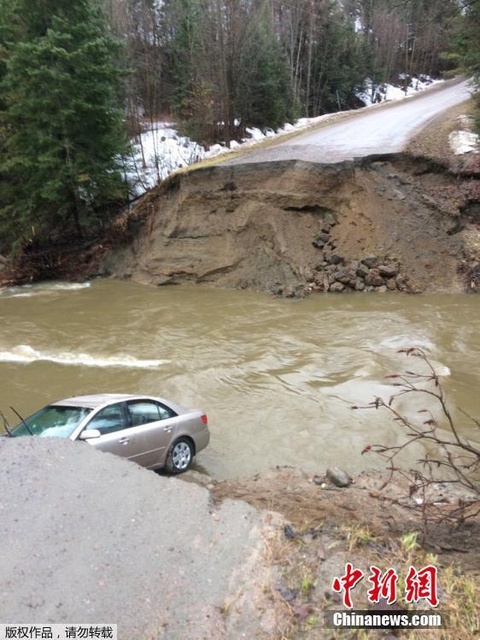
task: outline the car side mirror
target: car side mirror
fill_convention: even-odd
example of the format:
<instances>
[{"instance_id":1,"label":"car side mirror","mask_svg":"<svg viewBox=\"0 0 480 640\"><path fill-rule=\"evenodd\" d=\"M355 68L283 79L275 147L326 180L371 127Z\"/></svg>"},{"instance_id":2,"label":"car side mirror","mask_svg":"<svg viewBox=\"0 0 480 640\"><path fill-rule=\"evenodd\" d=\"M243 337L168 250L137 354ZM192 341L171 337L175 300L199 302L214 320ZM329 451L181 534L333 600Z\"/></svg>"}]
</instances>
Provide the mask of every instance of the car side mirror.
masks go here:
<instances>
[{"instance_id":1,"label":"car side mirror","mask_svg":"<svg viewBox=\"0 0 480 640\"><path fill-rule=\"evenodd\" d=\"M87 440L97 438L101 436L101 434L99 430L95 429L89 429L91 430L86 430L82 431L78 438L80 440Z\"/></svg>"}]
</instances>

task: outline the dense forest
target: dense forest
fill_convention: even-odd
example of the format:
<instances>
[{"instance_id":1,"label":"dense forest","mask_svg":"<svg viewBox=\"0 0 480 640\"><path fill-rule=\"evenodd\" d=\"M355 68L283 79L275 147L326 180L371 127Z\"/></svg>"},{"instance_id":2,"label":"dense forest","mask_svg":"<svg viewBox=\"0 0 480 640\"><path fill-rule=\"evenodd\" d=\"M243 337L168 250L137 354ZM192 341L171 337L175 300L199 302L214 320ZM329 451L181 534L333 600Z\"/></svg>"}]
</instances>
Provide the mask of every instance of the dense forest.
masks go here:
<instances>
[{"instance_id":1,"label":"dense forest","mask_svg":"<svg viewBox=\"0 0 480 640\"><path fill-rule=\"evenodd\" d=\"M460 14L457 0L166 0L160 3L153 0L108 0L107 11L116 33L124 41L129 63L134 72L129 78L127 91L133 102L130 106L131 116L171 113L197 141L207 143L219 138L227 142L247 125L276 127L291 118L318 115L360 105L356 95L368 76L374 86L387 81L408 81L408 76L426 74L437 77L454 66L451 54L452 40Z\"/></svg>"},{"instance_id":2,"label":"dense forest","mask_svg":"<svg viewBox=\"0 0 480 640\"><path fill-rule=\"evenodd\" d=\"M0 0L0 254L34 239L70 232L77 235L106 223L127 198L128 139L146 120L172 119L180 130L201 144L241 137L247 126L276 127L289 120L360 106L358 95L368 77L372 91L383 82L408 83L410 77L424 74L437 77L462 71L480 77L480 0L74 0Z\"/></svg>"}]
</instances>

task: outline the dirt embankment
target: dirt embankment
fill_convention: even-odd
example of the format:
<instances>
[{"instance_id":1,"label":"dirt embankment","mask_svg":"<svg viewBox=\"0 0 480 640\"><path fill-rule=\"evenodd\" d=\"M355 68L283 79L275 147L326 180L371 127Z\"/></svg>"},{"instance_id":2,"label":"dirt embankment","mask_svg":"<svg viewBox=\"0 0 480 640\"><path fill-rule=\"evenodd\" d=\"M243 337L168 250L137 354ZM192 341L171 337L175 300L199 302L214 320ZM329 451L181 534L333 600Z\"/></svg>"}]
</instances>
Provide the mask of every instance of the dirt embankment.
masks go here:
<instances>
[{"instance_id":1,"label":"dirt embankment","mask_svg":"<svg viewBox=\"0 0 480 640\"><path fill-rule=\"evenodd\" d=\"M455 292L479 288L479 238L479 183L476 175L452 173L437 161L408 154L398 154L330 165L293 161L247 165L206 167L173 176L142 199L132 217L142 222L141 231L129 245L108 254L103 266L110 274L156 285L192 283L205 283L222 287L245 288L290 296L316 291L358 291Z\"/></svg>"},{"instance_id":2,"label":"dirt embankment","mask_svg":"<svg viewBox=\"0 0 480 640\"><path fill-rule=\"evenodd\" d=\"M173 175L146 194L133 208L118 217L110 229L100 235L82 239L62 238L48 246L28 246L12 260L0 259L0 285L12 285L48 279L80 280L98 275L111 275L157 285L186 283L264 291L287 296L300 296L313 291L372 291L441 292L476 291L480 290L480 154L455 155L448 138L452 132L470 127L465 118L473 108L466 102L437 117L416 136L404 154L371 157L335 164L319 164L295 160L247 164L200 166Z\"/></svg>"}]
</instances>

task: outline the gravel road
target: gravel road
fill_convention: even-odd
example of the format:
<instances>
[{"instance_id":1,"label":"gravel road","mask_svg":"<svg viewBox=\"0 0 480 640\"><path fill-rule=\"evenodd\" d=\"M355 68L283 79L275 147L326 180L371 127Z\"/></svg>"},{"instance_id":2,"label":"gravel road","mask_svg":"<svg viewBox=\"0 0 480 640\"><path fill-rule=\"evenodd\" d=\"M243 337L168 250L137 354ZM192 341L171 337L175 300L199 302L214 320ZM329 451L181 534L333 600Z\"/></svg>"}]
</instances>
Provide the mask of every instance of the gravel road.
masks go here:
<instances>
[{"instance_id":1,"label":"gravel road","mask_svg":"<svg viewBox=\"0 0 480 640\"><path fill-rule=\"evenodd\" d=\"M171 640L219 640L268 636L269 603L262 600L267 571L263 564L264 547L274 525L266 523L273 515L257 511L240 501L226 501L217 509L211 505L209 491L195 484L155 474L125 460L67 440L32 438L0 438L0 526L2 545L0 560L0 622L9 624L32 623L117 623L120 640L166 639Z\"/></svg>"},{"instance_id":2,"label":"gravel road","mask_svg":"<svg viewBox=\"0 0 480 640\"><path fill-rule=\"evenodd\" d=\"M271 146L257 149L223 162L227 165L285 160L299 160L323 163L334 163L375 154L388 154L402 151L412 137L431 120L447 109L467 100L472 96L468 81L450 82L443 84L437 84L413 97L397 102L352 112L349 116L333 123L319 126Z\"/></svg>"}]
</instances>

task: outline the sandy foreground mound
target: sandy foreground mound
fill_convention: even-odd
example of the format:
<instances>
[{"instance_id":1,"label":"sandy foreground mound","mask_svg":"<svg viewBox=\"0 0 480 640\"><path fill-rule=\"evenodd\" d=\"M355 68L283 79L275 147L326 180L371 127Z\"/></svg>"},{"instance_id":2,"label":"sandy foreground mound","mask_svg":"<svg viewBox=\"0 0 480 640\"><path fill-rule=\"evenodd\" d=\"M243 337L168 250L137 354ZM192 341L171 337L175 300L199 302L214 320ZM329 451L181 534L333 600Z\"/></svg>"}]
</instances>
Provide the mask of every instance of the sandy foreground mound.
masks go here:
<instances>
[{"instance_id":1,"label":"sandy foreground mound","mask_svg":"<svg viewBox=\"0 0 480 640\"><path fill-rule=\"evenodd\" d=\"M3 623L117 623L120 640L159 638L178 640L272 637L274 620L278 616L265 585L269 576L264 560L269 538L278 527L280 517L256 510L244 502L227 500L214 507L207 489L176 479L161 476L113 455L100 453L85 445L63 440L32 438L0 438L0 487L0 525L3 552L0 556L0 618Z\"/></svg>"}]
</instances>

